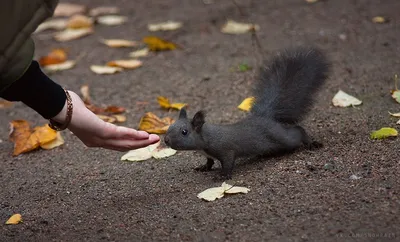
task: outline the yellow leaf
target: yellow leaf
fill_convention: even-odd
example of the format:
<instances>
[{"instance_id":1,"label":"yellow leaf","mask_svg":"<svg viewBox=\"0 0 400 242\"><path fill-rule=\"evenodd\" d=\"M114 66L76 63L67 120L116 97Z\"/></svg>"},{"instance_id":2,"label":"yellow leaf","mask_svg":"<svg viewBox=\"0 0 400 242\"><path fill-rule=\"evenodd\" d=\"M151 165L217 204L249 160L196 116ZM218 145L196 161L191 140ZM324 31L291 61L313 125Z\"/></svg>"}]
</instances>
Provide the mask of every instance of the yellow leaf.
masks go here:
<instances>
[{"instance_id":1,"label":"yellow leaf","mask_svg":"<svg viewBox=\"0 0 400 242\"><path fill-rule=\"evenodd\" d=\"M93 20L90 18L84 15L74 15L68 20L67 24L67 28L73 29L88 28L92 27L93 25Z\"/></svg>"},{"instance_id":2,"label":"yellow leaf","mask_svg":"<svg viewBox=\"0 0 400 242\"><path fill-rule=\"evenodd\" d=\"M182 27L182 23L181 22L173 21L165 21L167 22L163 22L154 24L148 24L148 27L149 31L164 31L175 30Z\"/></svg>"},{"instance_id":3,"label":"yellow leaf","mask_svg":"<svg viewBox=\"0 0 400 242\"><path fill-rule=\"evenodd\" d=\"M392 128L385 127L383 128L379 129L381 130L374 131L370 134L370 138L373 139L382 139L390 137L396 137L398 135L398 131L396 129Z\"/></svg>"},{"instance_id":4,"label":"yellow leaf","mask_svg":"<svg viewBox=\"0 0 400 242\"><path fill-rule=\"evenodd\" d=\"M31 136L35 136L39 143L39 145L45 144L49 142L54 141L57 137L57 131L54 130L50 128L48 124L47 124L43 126L34 127L34 131Z\"/></svg>"},{"instance_id":5,"label":"yellow leaf","mask_svg":"<svg viewBox=\"0 0 400 242\"><path fill-rule=\"evenodd\" d=\"M22 222L22 218L21 214L15 214L13 215L7 220L5 224L8 225L13 225L18 224Z\"/></svg>"},{"instance_id":6,"label":"yellow leaf","mask_svg":"<svg viewBox=\"0 0 400 242\"><path fill-rule=\"evenodd\" d=\"M117 60L111 61L107 63L107 66L116 67L120 67L126 69L135 69L142 66L142 61L133 59L131 60Z\"/></svg>"},{"instance_id":7,"label":"yellow leaf","mask_svg":"<svg viewBox=\"0 0 400 242\"><path fill-rule=\"evenodd\" d=\"M44 149L49 150L55 148L64 144L64 140L60 132L57 132L57 135L55 140L45 143L40 145L41 148Z\"/></svg>"},{"instance_id":8,"label":"yellow leaf","mask_svg":"<svg viewBox=\"0 0 400 242\"><path fill-rule=\"evenodd\" d=\"M83 102L86 104L90 104L91 102L89 87L88 85L83 85L82 87L81 85L80 91L82 95Z\"/></svg>"},{"instance_id":9,"label":"yellow leaf","mask_svg":"<svg viewBox=\"0 0 400 242\"><path fill-rule=\"evenodd\" d=\"M177 151L171 148L158 146L155 150L152 151L152 157L156 159L160 159L172 156L172 155L176 154Z\"/></svg>"},{"instance_id":10,"label":"yellow leaf","mask_svg":"<svg viewBox=\"0 0 400 242\"><path fill-rule=\"evenodd\" d=\"M97 114L97 118L98 117L104 121L110 123L115 123L116 119L115 117L104 115Z\"/></svg>"},{"instance_id":11,"label":"yellow leaf","mask_svg":"<svg viewBox=\"0 0 400 242\"><path fill-rule=\"evenodd\" d=\"M73 68L76 64L76 62L71 60L61 63L57 64L48 65L43 68L46 71L51 72L55 72L59 71L66 70Z\"/></svg>"},{"instance_id":12,"label":"yellow leaf","mask_svg":"<svg viewBox=\"0 0 400 242\"><path fill-rule=\"evenodd\" d=\"M139 125L139 129L142 130L146 131L150 133L161 134L165 134L168 129L168 128L174 121L172 118L168 117L161 119L154 114L150 112L147 112L141 119Z\"/></svg>"},{"instance_id":13,"label":"yellow leaf","mask_svg":"<svg viewBox=\"0 0 400 242\"><path fill-rule=\"evenodd\" d=\"M319 0L306 0L306 2L310 3L314 3L318 1Z\"/></svg>"},{"instance_id":14,"label":"yellow leaf","mask_svg":"<svg viewBox=\"0 0 400 242\"><path fill-rule=\"evenodd\" d=\"M171 104L167 98L162 96L156 97L159 104L162 108L169 109L175 109L179 110L188 105L185 103L173 103Z\"/></svg>"},{"instance_id":15,"label":"yellow leaf","mask_svg":"<svg viewBox=\"0 0 400 242\"><path fill-rule=\"evenodd\" d=\"M123 161L143 161L152 158L152 151L156 149L160 144L160 142L158 142L156 143L142 148L131 150L127 153L122 156L121 159Z\"/></svg>"},{"instance_id":16,"label":"yellow leaf","mask_svg":"<svg viewBox=\"0 0 400 242\"><path fill-rule=\"evenodd\" d=\"M53 16L58 17L62 16L65 17L69 17L73 15L82 13L86 11L86 7L82 5L69 3L59 3L55 9Z\"/></svg>"},{"instance_id":17,"label":"yellow leaf","mask_svg":"<svg viewBox=\"0 0 400 242\"><path fill-rule=\"evenodd\" d=\"M113 74L119 72L123 70L123 68L117 67L105 66L93 65L89 67L94 73L99 74Z\"/></svg>"},{"instance_id":18,"label":"yellow leaf","mask_svg":"<svg viewBox=\"0 0 400 242\"><path fill-rule=\"evenodd\" d=\"M81 28L79 29L67 29L63 31L56 33L54 37L55 39L56 40L60 42L64 42L77 39L91 34L94 32L92 28Z\"/></svg>"},{"instance_id":19,"label":"yellow leaf","mask_svg":"<svg viewBox=\"0 0 400 242\"><path fill-rule=\"evenodd\" d=\"M117 115L112 115L112 118L113 116L116 120L116 122L121 123L126 122L126 118L127 119L125 115L115 114Z\"/></svg>"},{"instance_id":20,"label":"yellow leaf","mask_svg":"<svg viewBox=\"0 0 400 242\"><path fill-rule=\"evenodd\" d=\"M145 37L143 40L143 42L147 44L149 49L152 51L158 51L169 50L173 50L177 48L177 47L174 43L166 41L154 36L148 36L150 37Z\"/></svg>"},{"instance_id":21,"label":"yellow leaf","mask_svg":"<svg viewBox=\"0 0 400 242\"><path fill-rule=\"evenodd\" d=\"M89 15L94 17L97 16L102 15L115 14L119 13L119 9L118 7L108 6L101 6L103 7L98 7L94 8L89 11Z\"/></svg>"},{"instance_id":22,"label":"yellow leaf","mask_svg":"<svg viewBox=\"0 0 400 242\"><path fill-rule=\"evenodd\" d=\"M360 105L362 104L362 101L346 93L341 90L339 90L335 95L332 100L333 105L339 107L346 107Z\"/></svg>"},{"instance_id":23,"label":"yellow leaf","mask_svg":"<svg viewBox=\"0 0 400 242\"><path fill-rule=\"evenodd\" d=\"M387 21L384 17L380 16L377 16L372 18L372 22L377 23L386 23Z\"/></svg>"},{"instance_id":24,"label":"yellow leaf","mask_svg":"<svg viewBox=\"0 0 400 242\"><path fill-rule=\"evenodd\" d=\"M222 26L221 31L222 33L231 34L242 34L247 33L253 31L258 31L260 27L256 24L245 23L241 23L231 20L227 20L227 22Z\"/></svg>"},{"instance_id":25,"label":"yellow leaf","mask_svg":"<svg viewBox=\"0 0 400 242\"><path fill-rule=\"evenodd\" d=\"M135 41L126 40L120 39L103 39L105 40L101 40L101 42L110 47L116 48L127 47L133 47L138 45L139 44Z\"/></svg>"},{"instance_id":26,"label":"yellow leaf","mask_svg":"<svg viewBox=\"0 0 400 242\"><path fill-rule=\"evenodd\" d=\"M247 193L251 190L245 187L239 187L230 185L224 182L223 182L221 186L207 189L197 195L198 198L203 199L207 201L213 201L221 198L226 194Z\"/></svg>"},{"instance_id":27,"label":"yellow leaf","mask_svg":"<svg viewBox=\"0 0 400 242\"><path fill-rule=\"evenodd\" d=\"M129 56L133 58L144 57L148 55L149 51L149 49L148 48L144 48L136 51L132 51L134 52L129 53Z\"/></svg>"},{"instance_id":28,"label":"yellow leaf","mask_svg":"<svg viewBox=\"0 0 400 242\"><path fill-rule=\"evenodd\" d=\"M113 15L106 15L97 18L97 22L100 24L112 26L115 25L120 25L126 22L127 22L127 17L123 16Z\"/></svg>"},{"instance_id":29,"label":"yellow leaf","mask_svg":"<svg viewBox=\"0 0 400 242\"><path fill-rule=\"evenodd\" d=\"M244 99L240 105L239 104L238 108L244 111L250 111L251 108L254 102L254 97L251 97Z\"/></svg>"},{"instance_id":30,"label":"yellow leaf","mask_svg":"<svg viewBox=\"0 0 400 242\"><path fill-rule=\"evenodd\" d=\"M65 29L67 26L68 19L52 19L47 21L46 21L39 25L35 31L34 33L38 33L42 31L49 30L47 29L61 30Z\"/></svg>"}]
</instances>

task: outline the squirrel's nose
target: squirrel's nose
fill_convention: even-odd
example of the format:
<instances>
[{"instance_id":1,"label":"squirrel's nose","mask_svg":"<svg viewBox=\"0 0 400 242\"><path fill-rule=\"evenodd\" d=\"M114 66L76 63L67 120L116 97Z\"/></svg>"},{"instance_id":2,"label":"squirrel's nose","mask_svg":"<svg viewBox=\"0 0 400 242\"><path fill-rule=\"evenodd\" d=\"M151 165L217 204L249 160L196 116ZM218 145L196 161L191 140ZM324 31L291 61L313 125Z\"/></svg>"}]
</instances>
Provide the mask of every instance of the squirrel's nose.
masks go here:
<instances>
[{"instance_id":1,"label":"squirrel's nose","mask_svg":"<svg viewBox=\"0 0 400 242\"><path fill-rule=\"evenodd\" d=\"M168 145L169 145L170 140L167 135L164 139L165 144Z\"/></svg>"}]
</instances>

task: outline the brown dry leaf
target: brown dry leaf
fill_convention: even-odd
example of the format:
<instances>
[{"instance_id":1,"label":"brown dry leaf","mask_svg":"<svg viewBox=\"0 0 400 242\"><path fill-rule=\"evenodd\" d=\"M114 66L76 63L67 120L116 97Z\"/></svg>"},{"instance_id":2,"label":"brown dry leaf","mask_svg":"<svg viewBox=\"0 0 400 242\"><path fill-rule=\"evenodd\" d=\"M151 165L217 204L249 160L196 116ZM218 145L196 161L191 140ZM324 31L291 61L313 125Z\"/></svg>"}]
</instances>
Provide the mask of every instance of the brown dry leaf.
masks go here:
<instances>
[{"instance_id":1,"label":"brown dry leaf","mask_svg":"<svg viewBox=\"0 0 400 242\"><path fill-rule=\"evenodd\" d=\"M119 39L103 39L105 40L101 40L101 42L110 47L116 48L129 47L134 47L138 45L138 42L134 41Z\"/></svg>"},{"instance_id":2,"label":"brown dry leaf","mask_svg":"<svg viewBox=\"0 0 400 242\"><path fill-rule=\"evenodd\" d=\"M93 26L93 19L90 18L84 15L74 15L69 19L67 24L67 28L74 29L89 28Z\"/></svg>"},{"instance_id":3,"label":"brown dry leaf","mask_svg":"<svg viewBox=\"0 0 400 242\"><path fill-rule=\"evenodd\" d=\"M95 17L101 15L117 14L120 11L118 7L110 6L100 6L102 7L97 7L90 10L89 12L89 16L91 16Z\"/></svg>"},{"instance_id":4,"label":"brown dry leaf","mask_svg":"<svg viewBox=\"0 0 400 242\"><path fill-rule=\"evenodd\" d=\"M120 67L126 69L135 69L142 66L143 62L139 60L131 59L133 60L117 60L111 61L107 63L107 66L116 67Z\"/></svg>"},{"instance_id":5,"label":"brown dry leaf","mask_svg":"<svg viewBox=\"0 0 400 242\"><path fill-rule=\"evenodd\" d=\"M158 104L163 108L168 109L175 109L179 110L188 105L185 103L170 103L169 99L165 97L161 96L157 97Z\"/></svg>"},{"instance_id":6,"label":"brown dry leaf","mask_svg":"<svg viewBox=\"0 0 400 242\"><path fill-rule=\"evenodd\" d=\"M114 117L105 115L97 114L97 118L98 117L104 121L110 123L115 123L117 119Z\"/></svg>"},{"instance_id":7,"label":"brown dry leaf","mask_svg":"<svg viewBox=\"0 0 400 242\"><path fill-rule=\"evenodd\" d=\"M172 118L168 117L161 119L154 114L150 112L148 112L141 118L138 129L141 130L147 131L148 133L163 134L168 130L168 128L174 121Z\"/></svg>"},{"instance_id":8,"label":"brown dry leaf","mask_svg":"<svg viewBox=\"0 0 400 242\"><path fill-rule=\"evenodd\" d=\"M57 132L49 127L47 124L43 126L36 127L32 133L28 122L24 120L15 120L11 122L11 129L10 133L9 138L14 144L14 150L13 155L16 156L22 153L25 153L34 150L40 146L40 145L45 144L54 140L57 138Z\"/></svg>"},{"instance_id":9,"label":"brown dry leaf","mask_svg":"<svg viewBox=\"0 0 400 242\"><path fill-rule=\"evenodd\" d=\"M66 28L67 27L68 19L51 19L49 20L44 22L38 26L34 33L38 33L49 29L56 30L62 30Z\"/></svg>"},{"instance_id":10,"label":"brown dry leaf","mask_svg":"<svg viewBox=\"0 0 400 242\"><path fill-rule=\"evenodd\" d=\"M117 114L116 115L112 115L112 118L113 116L116 120L116 122L121 123L126 122L126 118L127 119L125 115Z\"/></svg>"},{"instance_id":11,"label":"brown dry leaf","mask_svg":"<svg viewBox=\"0 0 400 242\"><path fill-rule=\"evenodd\" d=\"M76 64L76 62L71 60L58 64L54 64L45 66L44 69L45 70L49 72L55 72L69 69L73 68Z\"/></svg>"},{"instance_id":12,"label":"brown dry leaf","mask_svg":"<svg viewBox=\"0 0 400 242\"><path fill-rule=\"evenodd\" d=\"M90 104L86 104L86 107L91 111L96 114L100 114L104 113L104 108L95 106L95 105Z\"/></svg>"},{"instance_id":13,"label":"brown dry leaf","mask_svg":"<svg viewBox=\"0 0 400 242\"><path fill-rule=\"evenodd\" d=\"M64 144L64 140L60 132L57 132L57 135L55 140L45 143L40 145L41 148L44 149L49 150L55 148Z\"/></svg>"},{"instance_id":14,"label":"brown dry leaf","mask_svg":"<svg viewBox=\"0 0 400 242\"><path fill-rule=\"evenodd\" d=\"M39 63L41 66L45 66L50 65L62 63L66 61L67 59L67 54L65 50L66 49L60 48L55 48L57 49L53 49L47 56L44 56L39 59Z\"/></svg>"},{"instance_id":15,"label":"brown dry leaf","mask_svg":"<svg viewBox=\"0 0 400 242\"><path fill-rule=\"evenodd\" d=\"M103 66L97 65L93 65L89 67L94 73L99 74L114 74L123 70L124 69L119 67Z\"/></svg>"},{"instance_id":16,"label":"brown dry leaf","mask_svg":"<svg viewBox=\"0 0 400 242\"><path fill-rule=\"evenodd\" d=\"M86 7L84 5L68 3L59 3L55 9L53 16L56 17L62 16L65 17L69 17L73 15L83 13L86 11Z\"/></svg>"},{"instance_id":17,"label":"brown dry leaf","mask_svg":"<svg viewBox=\"0 0 400 242\"><path fill-rule=\"evenodd\" d=\"M12 106L13 104L13 103L6 100L0 100L0 109L8 108Z\"/></svg>"},{"instance_id":18,"label":"brown dry leaf","mask_svg":"<svg viewBox=\"0 0 400 242\"><path fill-rule=\"evenodd\" d=\"M177 48L176 44L164 40L154 36L148 36L150 37L145 37L143 40L143 42L147 44L148 48L152 51L160 51L169 50L173 50Z\"/></svg>"},{"instance_id":19,"label":"brown dry leaf","mask_svg":"<svg viewBox=\"0 0 400 242\"><path fill-rule=\"evenodd\" d=\"M148 27L149 31L166 31L175 30L181 28L183 24L181 22L173 21L169 20L169 21L158 23L152 24L148 24Z\"/></svg>"},{"instance_id":20,"label":"brown dry leaf","mask_svg":"<svg viewBox=\"0 0 400 242\"><path fill-rule=\"evenodd\" d=\"M126 109L122 107L116 106L109 106L105 108L104 111L105 113L116 114L120 114L126 111Z\"/></svg>"},{"instance_id":21,"label":"brown dry leaf","mask_svg":"<svg viewBox=\"0 0 400 242\"><path fill-rule=\"evenodd\" d=\"M129 52L129 56L133 58L144 57L148 55L149 51L149 49L147 48L142 48L144 49L137 50L130 53Z\"/></svg>"},{"instance_id":22,"label":"brown dry leaf","mask_svg":"<svg viewBox=\"0 0 400 242\"><path fill-rule=\"evenodd\" d=\"M11 225L20 224L18 223L22 222L22 218L21 214L13 214L6 222L5 224L7 225Z\"/></svg>"},{"instance_id":23,"label":"brown dry leaf","mask_svg":"<svg viewBox=\"0 0 400 242\"><path fill-rule=\"evenodd\" d=\"M128 21L127 17L123 16L115 15L106 15L97 18L97 22L100 24L112 26L116 25L120 25Z\"/></svg>"},{"instance_id":24,"label":"brown dry leaf","mask_svg":"<svg viewBox=\"0 0 400 242\"><path fill-rule=\"evenodd\" d=\"M67 29L63 31L59 32L54 35L55 40L59 41L60 42L64 42L77 39L91 34L94 32L92 28L82 28L80 29Z\"/></svg>"}]
</instances>

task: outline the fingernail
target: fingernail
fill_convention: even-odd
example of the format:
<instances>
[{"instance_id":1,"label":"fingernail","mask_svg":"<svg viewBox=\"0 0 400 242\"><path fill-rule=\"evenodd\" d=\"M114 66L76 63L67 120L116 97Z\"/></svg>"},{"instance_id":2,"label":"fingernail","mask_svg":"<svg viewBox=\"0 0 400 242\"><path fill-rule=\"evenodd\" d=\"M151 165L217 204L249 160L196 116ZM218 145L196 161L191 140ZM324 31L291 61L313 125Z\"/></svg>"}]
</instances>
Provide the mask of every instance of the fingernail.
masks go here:
<instances>
[{"instance_id":1,"label":"fingernail","mask_svg":"<svg viewBox=\"0 0 400 242\"><path fill-rule=\"evenodd\" d=\"M141 137L145 139L149 138L149 134L145 131L138 131L138 135Z\"/></svg>"},{"instance_id":2,"label":"fingernail","mask_svg":"<svg viewBox=\"0 0 400 242\"><path fill-rule=\"evenodd\" d=\"M159 141L160 139L160 137L158 135L154 134L150 134L149 136L149 140L152 141Z\"/></svg>"}]
</instances>

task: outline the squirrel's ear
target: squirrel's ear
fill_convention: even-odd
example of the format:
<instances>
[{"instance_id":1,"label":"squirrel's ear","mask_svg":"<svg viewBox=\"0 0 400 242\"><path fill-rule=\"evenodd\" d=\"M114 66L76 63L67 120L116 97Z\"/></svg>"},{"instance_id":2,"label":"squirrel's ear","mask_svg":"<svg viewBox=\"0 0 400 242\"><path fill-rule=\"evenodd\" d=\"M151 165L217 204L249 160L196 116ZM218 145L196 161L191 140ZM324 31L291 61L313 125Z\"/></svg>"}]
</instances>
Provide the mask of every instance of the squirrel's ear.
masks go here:
<instances>
[{"instance_id":1,"label":"squirrel's ear","mask_svg":"<svg viewBox=\"0 0 400 242\"><path fill-rule=\"evenodd\" d=\"M193 129L197 132L200 132L201 128L205 122L205 115L204 111L198 111L194 116L192 122Z\"/></svg>"},{"instance_id":2,"label":"squirrel's ear","mask_svg":"<svg viewBox=\"0 0 400 242\"><path fill-rule=\"evenodd\" d=\"M181 108L180 111L179 115L179 119L186 119L187 117L187 113L185 108Z\"/></svg>"}]
</instances>

